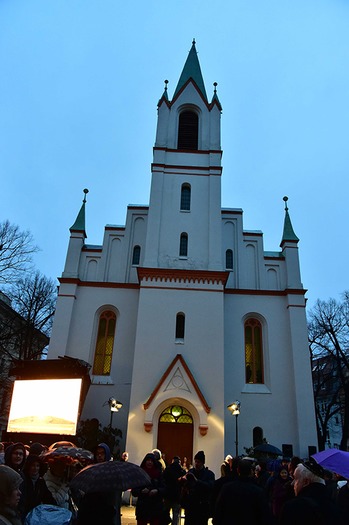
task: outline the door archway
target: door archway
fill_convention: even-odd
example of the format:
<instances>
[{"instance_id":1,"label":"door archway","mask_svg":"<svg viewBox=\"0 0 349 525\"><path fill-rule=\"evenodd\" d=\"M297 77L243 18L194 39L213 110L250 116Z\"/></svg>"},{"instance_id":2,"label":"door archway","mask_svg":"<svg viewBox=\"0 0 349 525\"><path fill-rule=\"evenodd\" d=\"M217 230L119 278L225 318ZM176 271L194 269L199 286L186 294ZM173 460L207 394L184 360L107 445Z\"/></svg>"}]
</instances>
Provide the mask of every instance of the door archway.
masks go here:
<instances>
[{"instance_id":1,"label":"door archway","mask_svg":"<svg viewBox=\"0 0 349 525\"><path fill-rule=\"evenodd\" d=\"M185 408L179 405L172 405L165 408L159 417L158 428L158 437L157 446L161 451L161 452L166 454L166 459L169 464L174 456L179 456L183 462L183 457L187 457L189 464L192 464L193 450L193 418L190 412Z\"/></svg>"}]
</instances>

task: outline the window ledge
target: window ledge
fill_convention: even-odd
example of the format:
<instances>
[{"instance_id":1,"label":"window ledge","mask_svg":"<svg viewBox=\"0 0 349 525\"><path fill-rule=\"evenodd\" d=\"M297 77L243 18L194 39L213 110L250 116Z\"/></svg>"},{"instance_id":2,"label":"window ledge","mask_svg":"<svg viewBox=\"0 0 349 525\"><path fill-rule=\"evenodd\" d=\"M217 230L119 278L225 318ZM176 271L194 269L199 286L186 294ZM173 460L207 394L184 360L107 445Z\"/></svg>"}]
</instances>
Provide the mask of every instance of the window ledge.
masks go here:
<instances>
[{"instance_id":1,"label":"window ledge","mask_svg":"<svg viewBox=\"0 0 349 525\"><path fill-rule=\"evenodd\" d=\"M184 339L176 339L175 342L175 344L182 345L184 345Z\"/></svg>"},{"instance_id":2,"label":"window ledge","mask_svg":"<svg viewBox=\"0 0 349 525\"><path fill-rule=\"evenodd\" d=\"M264 384L245 384L244 388L242 390L243 393L248 393L267 394L271 394L271 392L269 388Z\"/></svg>"},{"instance_id":3,"label":"window ledge","mask_svg":"<svg viewBox=\"0 0 349 525\"><path fill-rule=\"evenodd\" d=\"M95 385L110 385L114 384L114 382L110 375L108 376L92 375L91 378L91 383Z\"/></svg>"},{"instance_id":4,"label":"window ledge","mask_svg":"<svg viewBox=\"0 0 349 525\"><path fill-rule=\"evenodd\" d=\"M190 213L191 211L192 210L188 210L180 209L180 212L183 213Z\"/></svg>"}]
</instances>

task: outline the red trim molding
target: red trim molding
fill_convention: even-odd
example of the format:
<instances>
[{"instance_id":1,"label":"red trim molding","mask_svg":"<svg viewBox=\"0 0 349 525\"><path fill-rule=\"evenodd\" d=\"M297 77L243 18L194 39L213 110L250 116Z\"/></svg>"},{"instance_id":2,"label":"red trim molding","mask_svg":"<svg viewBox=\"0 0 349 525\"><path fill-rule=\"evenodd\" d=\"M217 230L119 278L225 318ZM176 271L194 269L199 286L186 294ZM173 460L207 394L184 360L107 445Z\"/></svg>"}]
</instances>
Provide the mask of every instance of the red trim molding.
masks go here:
<instances>
[{"instance_id":1,"label":"red trim molding","mask_svg":"<svg viewBox=\"0 0 349 525\"><path fill-rule=\"evenodd\" d=\"M151 281L155 279L159 279L165 282L171 282L182 281L203 283L220 284L225 286L229 276L229 272L217 271L195 270L178 270L172 269L150 268L138 267L137 270L139 280L144 280Z\"/></svg>"}]
</instances>

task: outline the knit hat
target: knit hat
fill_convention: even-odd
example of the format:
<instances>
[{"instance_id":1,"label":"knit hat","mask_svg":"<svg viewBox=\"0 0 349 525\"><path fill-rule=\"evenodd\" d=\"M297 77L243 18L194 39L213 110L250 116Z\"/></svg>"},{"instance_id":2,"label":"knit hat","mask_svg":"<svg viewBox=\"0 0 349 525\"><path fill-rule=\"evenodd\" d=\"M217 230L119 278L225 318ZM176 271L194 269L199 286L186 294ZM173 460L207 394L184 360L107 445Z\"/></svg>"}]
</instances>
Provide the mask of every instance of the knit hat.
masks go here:
<instances>
[{"instance_id":1,"label":"knit hat","mask_svg":"<svg viewBox=\"0 0 349 525\"><path fill-rule=\"evenodd\" d=\"M31 444L29 452L30 455L35 455L39 456L42 453L46 451L47 451L47 447L44 445L38 442L36 442Z\"/></svg>"},{"instance_id":2,"label":"knit hat","mask_svg":"<svg viewBox=\"0 0 349 525\"><path fill-rule=\"evenodd\" d=\"M200 461L204 464L205 464L205 456L204 451L198 451L194 457L194 459L196 459Z\"/></svg>"},{"instance_id":3,"label":"knit hat","mask_svg":"<svg viewBox=\"0 0 349 525\"><path fill-rule=\"evenodd\" d=\"M12 494L13 490L18 489L23 480L21 476L14 470L10 467L6 465L0 465L0 502L4 501Z\"/></svg>"}]
</instances>

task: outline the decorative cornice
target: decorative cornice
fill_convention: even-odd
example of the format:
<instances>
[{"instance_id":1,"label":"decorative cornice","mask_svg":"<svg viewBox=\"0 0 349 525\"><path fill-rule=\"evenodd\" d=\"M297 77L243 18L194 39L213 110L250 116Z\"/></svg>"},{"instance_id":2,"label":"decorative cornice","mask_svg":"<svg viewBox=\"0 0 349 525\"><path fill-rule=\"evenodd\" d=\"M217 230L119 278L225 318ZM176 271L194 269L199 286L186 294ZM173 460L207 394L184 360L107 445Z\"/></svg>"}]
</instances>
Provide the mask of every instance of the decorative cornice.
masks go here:
<instances>
[{"instance_id":1,"label":"decorative cornice","mask_svg":"<svg viewBox=\"0 0 349 525\"><path fill-rule=\"evenodd\" d=\"M208 405L191 372L182 355L181 354L177 354L162 376L159 382L151 394L148 400L143 406L144 410L147 410L156 396L166 379L174 368L177 362L180 362L188 377L195 391L199 398L206 413L210 413L211 409Z\"/></svg>"},{"instance_id":2,"label":"decorative cornice","mask_svg":"<svg viewBox=\"0 0 349 525\"><path fill-rule=\"evenodd\" d=\"M266 290L244 289L235 289L225 288L224 293L230 295L228 294L239 295L246 295L269 296L277 296L298 295L304 295L309 290L305 289L295 289L273 290Z\"/></svg>"},{"instance_id":3,"label":"decorative cornice","mask_svg":"<svg viewBox=\"0 0 349 525\"><path fill-rule=\"evenodd\" d=\"M202 154L220 154L222 157L223 151L221 150L191 150L185 149L185 150L163 147L158 146L154 146L152 151L162 151L174 153L183 152L187 153Z\"/></svg>"},{"instance_id":4,"label":"decorative cornice","mask_svg":"<svg viewBox=\"0 0 349 525\"><path fill-rule=\"evenodd\" d=\"M82 281L78 278L74 278L60 277L58 279L61 284L72 284L83 287L88 287L111 288L118 288L135 289L139 289L139 283L126 283L106 282L86 281Z\"/></svg>"},{"instance_id":5,"label":"decorative cornice","mask_svg":"<svg viewBox=\"0 0 349 525\"><path fill-rule=\"evenodd\" d=\"M188 283L199 283L220 284L225 286L229 276L229 272L217 271L193 270L185 270L187 269L179 270L173 269L151 268L138 267L137 269L139 281L143 280L150 281L159 280L162 282L173 282L184 281Z\"/></svg>"},{"instance_id":6,"label":"decorative cornice","mask_svg":"<svg viewBox=\"0 0 349 525\"><path fill-rule=\"evenodd\" d=\"M171 165L163 163L152 163L151 165L151 169L155 168L170 169L176 170L176 173L181 174L180 170L185 171L183 170L188 171L188 170L192 171L209 172L216 171L220 173L218 174L221 174L223 169L221 166L203 166L181 165ZM208 173L208 175L212 175L212 173ZM187 149L186 152L188 152Z\"/></svg>"}]
</instances>

